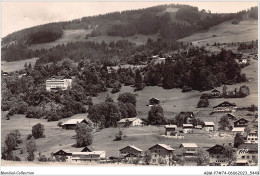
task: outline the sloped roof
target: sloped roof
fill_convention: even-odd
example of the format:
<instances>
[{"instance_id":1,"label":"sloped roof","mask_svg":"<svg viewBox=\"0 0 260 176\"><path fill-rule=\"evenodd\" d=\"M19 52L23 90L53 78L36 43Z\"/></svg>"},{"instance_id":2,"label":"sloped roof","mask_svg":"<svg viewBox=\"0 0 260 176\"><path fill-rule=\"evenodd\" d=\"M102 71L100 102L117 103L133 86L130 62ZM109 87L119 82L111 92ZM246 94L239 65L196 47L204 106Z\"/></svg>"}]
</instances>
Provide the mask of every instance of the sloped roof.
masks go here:
<instances>
[{"instance_id":1,"label":"sloped roof","mask_svg":"<svg viewBox=\"0 0 260 176\"><path fill-rule=\"evenodd\" d=\"M236 163L238 163L245 164L249 162L246 160L237 160Z\"/></svg>"},{"instance_id":2,"label":"sloped roof","mask_svg":"<svg viewBox=\"0 0 260 176\"><path fill-rule=\"evenodd\" d=\"M165 125L165 128L177 128L177 126L175 125Z\"/></svg>"},{"instance_id":3,"label":"sloped roof","mask_svg":"<svg viewBox=\"0 0 260 176\"><path fill-rule=\"evenodd\" d=\"M139 147L136 147L132 145L129 145L119 150L120 151L128 147L132 148L138 151L142 152L144 150L137 148Z\"/></svg>"},{"instance_id":4,"label":"sloped roof","mask_svg":"<svg viewBox=\"0 0 260 176\"><path fill-rule=\"evenodd\" d=\"M243 120L247 122L249 122L249 121L243 118L241 118L237 120L233 123L235 123L239 121Z\"/></svg>"},{"instance_id":5,"label":"sloped roof","mask_svg":"<svg viewBox=\"0 0 260 176\"><path fill-rule=\"evenodd\" d=\"M215 89L210 92L216 92L220 93L221 92L216 89Z\"/></svg>"},{"instance_id":6,"label":"sloped roof","mask_svg":"<svg viewBox=\"0 0 260 176\"><path fill-rule=\"evenodd\" d=\"M232 130L232 132L244 132L245 127L234 127Z\"/></svg>"},{"instance_id":7,"label":"sloped roof","mask_svg":"<svg viewBox=\"0 0 260 176\"><path fill-rule=\"evenodd\" d=\"M169 146L165 144L157 144L153 146L148 149L148 150L158 145L159 146L169 151L174 151L174 149Z\"/></svg>"},{"instance_id":8,"label":"sloped roof","mask_svg":"<svg viewBox=\"0 0 260 176\"><path fill-rule=\"evenodd\" d=\"M225 147L222 145L216 144L216 145L206 150L207 151L211 154L211 153L218 154L223 154L225 150Z\"/></svg>"},{"instance_id":9,"label":"sloped roof","mask_svg":"<svg viewBox=\"0 0 260 176\"><path fill-rule=\"evenodd\" d=\"M182 147L187 148L185 147L192 148L197 148L198 147L196 143L183 143L179 146Z\"/></svg>"},{"instance_id":10,"label":"sloped roof","mask_svg":"<svg viewBox=\"0 0 260 176\"><path fill-rule=\"evenodd\" d=\"M238 149L248 149L250 151L258 151L258 145L256 144L244 143L246 144L242 144L238 146Z\"/></svg>"},{"instance_id":11,"label":"sloped roof","mask_svg":"<svg viewBox=\"0 0 260 176\"><path fill-rule=\"evenodd\" d=\"M72 152L72 155L100 155L106 152L104 151L94 151L92 152Z\"/></svg>"},{"instance_id":12,"label":"sloped roof","mask_svg":"<svg viewBox=\"0 0 260 176\"><path fill-rule=\"evenodd\" d=\"M205 126L214 126L214 122L204 122Z\"/></svg>"},{"instance_id":13,"label":"sloped roof","mask_svg":"<svg viewBox=\"0 0 260 176\"><path fill-rule=\"evenodd\" d=\"M83 148L81 152L85 152L89 150L90 152L94 151L94 147L92 146L87 146Z\"/></svg>"},{"instance_id":14,"label":"sloped roof","mask_svg":"<svg viewBox=\"0 0 260 176\"><path fill-rule=\"evenodd\" d=\"M191 124L183 124L183 127L193 127L193 125Z\"/></svg>"},{"instance_id":15,"label":"sloped roof","mask_svg":"<svg viewBox=\"0 0 260 176\"><path fill-rule=\"evenodd\" d=\"M80 123L85 120L86 121L83 117L82 119L70 119L62 124L62 125L75 124Z\"/></svg>"},{"instance_id":16,"label":"sloped roof","mask_svg":"<svg viewBox=\"0 0 260 176\"><path fill-rule=\"evenodd\" d=\"M128 120L130 122L132 122L140 118L134 117L132 118L126 118L122 119L119 121L117 122L120 123L124 123Z\"/></svg>"},{"instance_id":17,"label":"sloped roof","mask_svg":"<svg viewBox=\"0 0 260 176\"><path fill-rule=\"evenodd\" d=\"M227 101L225 101L221 103L214 107L212 108L222 107L235 106L237 105L235 103L231 103Z\"/></svg>"}]
</instances>

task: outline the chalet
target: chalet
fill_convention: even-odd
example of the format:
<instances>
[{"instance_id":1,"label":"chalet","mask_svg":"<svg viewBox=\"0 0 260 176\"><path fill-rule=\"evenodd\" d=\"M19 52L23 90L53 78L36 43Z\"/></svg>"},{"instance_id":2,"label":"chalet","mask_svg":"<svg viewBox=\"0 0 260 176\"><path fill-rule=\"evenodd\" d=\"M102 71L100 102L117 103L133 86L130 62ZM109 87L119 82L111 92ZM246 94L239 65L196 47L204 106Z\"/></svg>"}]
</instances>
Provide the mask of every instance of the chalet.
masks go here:
<instances>
[{"instance_id":1,"label":"chalet","mask_svg":"<svg viewBox=\"0 0 260 176\"><path fill-rule=\"evenodd\" d=\"M71 161L71 159L72 153L64 150L59 150L58 152L54 153L53 154L54 159L56 159L60 157L65 157L67 162Z\"/></svg>"},{"instance_id":2,"label":"chalet","mask_svg":"<svg viewBox=\"0 0 260 176\"><path fill-rule=\"evenodd\" d=\"M150 152L152 156L152 158L150 164L152 165L156 165L160 164L160 160L162 157L165 161L165 164L168 165L170 164L170 159L171 159L173 155L174 149L169 146L165 144L157 144L153 146L148 149Z\"/></svg>"},{"instance_id":3,"label":"chalet","mask_svg":"<svg viewBox=\"0 0 260 176\"><path fill-rule=\"evenodd\" d=\"M68 76L54 76L47 80L46 81L46 90L48 91L52 91L52 90L54 91L58 89L66 90L69 86L70 88L72 84L72 79L71 77L67 75Z\"/></svg>"},{"instance_id":4,"label":"chalet","mask_svg":"<svg viewBox=\"0 0 260 176\"><path fill-rule=\"evenodd\" d=\"M230 120L236 120L238 118L232 113L228 113L226 114Z\"/></svg>"},{"instance_id":5,"label":"chalet","mask_svg":"<svg viewBox=\"0 0 260 176\"><path fill-rule=\"evenodd\" d=\"M203 129L205 131L214 131L214 123L212 122L204 122Z\"/></svg>"},{"instance_id":6,"label":"chalet","mask_svg":"<svg viewBox=\"0 0 260 176\"><path fill-rule=\"evenodd\" d=\"M2 76L7 77L5 76L9 76L9 73L7 72L2 72Z\"/></svg>"},{"instance_id":7,"label":"chalet","mask_svg":"<svg viewBox=\"0 0 260 176\"><path fill-rule=\"evenodd\" d=\"M160 102L161 101L157 98L151 98L149 101L148 107L149 106L158 105Z\"/></svg>"},{"instance_id":8,"label":"chalet","mask_svg":"<svg viewBox=\"0 0 260 176\"><path fill-rule=\"evenodd\" d=\"M230 91L226 91L226 95L229 96L236 95L236 91L234 90Z\"/></svg>"},{"instance_id":9,"label":"chalet","mask_svg":"<svg viewBox=\"0 0 260 176\"><path fill-rule=\"evenodd\" d=\"M231 112L236 106L236 104L235 103L231 103L227 101L225 101L223 102L218 105L214 107L213 108L213 112Z\"/></svg>"},{"instance_id":10,"label":"chalet","mask_svg":"<svg viewBox=\"0 0 260 176\"><path fill-rule=\"evenodd\" d=\"M238 146L238 148L236 158L238 160L246 160L248 162L249 166L253 166L257 165L258 161L258 145L256 144L242 144Z\"/></svg>"},{"instance_id":11,"label":"chalet","mask_svg":"<svg viewBox=\"0 0 260 176\"><path fill-rule=\"evenodd\" d=\"M128 125L132 127L135 126L141 126L143 125L143 121L139 118L136 117L132 118L127 118L121 119L121 120L117 122L117 124L119 127L123 127L127 125L127 123L129 123Z\"/></svg>"},{"instance_id":12,"label":"chalet","mask_svg":"<svg viewBox=\"0 0 260 176\"><path fill-rule=\"evenodd\" d=\"M94 151L94 147L92 146L87 146L83 148L81 152L93 152Z\"/></svg>"},{"instance_id":13,"label":"chalet","mask_svg":"<svg viewBox=\"0 0 260 176\"><path fill-rule=\"evenodd\" d=\"M177 126L175 125L165 125L165 135L168 136L172 136L173 132L175 132L177 128Z\"/></svg>"},{"instance_id":14,"label":"chalet","mask_svg":"<svg viewBox=\"0 0 260 176\"><path fill-rule=\"evenodd\" d=\"M184 139L184 135L183 131L179 130L181 131L172 131L170 134L166 135L168 138L173 138L180 139Z\"/></svg>"},{"instance_id":15,"label":"chalet","mask_svg":"<svg viewBox=\"0 0 260 176\"><path fill-rule=\"evenodd\" d=\"M228 164L228 159L225 154L226 149L224 145L218 145L218 144L214 146L208 149L207 148L207 152L209 152L209 164L212 166L227 166Z\"/></svg>"},{"instance_id":16,"label":"chalet","mask_svg":"<svg viewBox=\"0 0 260 176\"><path fill-rule=\"evenodd\" d=\"M216 89L215 89L211 91L211 95L214 97L219 97L220 95L220 91L219 91Z\"/></svg>"},{"instance_id":17,"label":"chalet","mask_svg":"<svg viewBox=\"0 0 260 176\"><path fill-rule=\"evenodd\" d=\"M234 134L238 133L242 135L244 134L245 127L234 127L232 130L232 131Z\"/></svg>"},{"instance_id":18,"label":"chalet","mask_svg":"<svg viewBox=\"0 0 260 176\"><path fill-rule=\"evenodd\" d=\"M142 156L143 152L143 150L139 149L139 148L132 145L129 145L119 150L120 154L120 156L122 156L126 158L133 157L135 157Z\"/></svg>"},{"instance_id":19,"label":"chalet","mask_svg":"<svg viewBox=\"0 0 260 176\"><path fill-rule=\"evenodd\" d=\"M91 152L73 152L71 157L71 161L74 162L93 162L98 163L101 159L105 159L106 158L106 154L105 151L95 151Z\"/></svg>"},{"instance_id":20,"label":"chalet","mask_svg":"<svg viewBox=\"0 0 260 176\"><path fill-rule=\"evenodd\" d=\"M256 130L251 129L248 133L244 135L244 139L245 143L258 143L258 131Z\"/></svg>"},{"instance_id":21,"label":"chalet","mask_svg":"<svg viewBox=\"0 0 260 176\"><path fill-rule=\"evenodd\" d=\"M62 129L71 130L75 130L76 128L77 123L83 123L87 124L89 123L85 120L87 119L69 119L69 120L63 123L62 123L61 127L62 125Z\"/></svg>"},{"instance_id":22,"label":"chalet","mask_svg":"<svg viewBox=\"0 0 260 176\"><path fill-rule=\"evenodd\" d=\"M183 124L183 132L186 133L193 133L193 125L191 124Z\"/></svg>"},{"instance_id":23,"label":"chalet","mask_svg":"<svg viewBox=\"0 0 260 176\"><path fill-rule=\"evenodd\" d=\"M243 118L241 118L237 120L234 122L234 127L246 127L247 126L249 121Z\"/></svg>"},{"instance_id":24,"label":"chalet","mask_svg":"<svg viewBox=\"0 0 260 176\"><path fill-rule=\"evenodd\" d=\"M197 153L198 147L196 143L182 143L179 148L181 148L183 151L184 156L195 156Z\"/></svg>"}]
</instances>

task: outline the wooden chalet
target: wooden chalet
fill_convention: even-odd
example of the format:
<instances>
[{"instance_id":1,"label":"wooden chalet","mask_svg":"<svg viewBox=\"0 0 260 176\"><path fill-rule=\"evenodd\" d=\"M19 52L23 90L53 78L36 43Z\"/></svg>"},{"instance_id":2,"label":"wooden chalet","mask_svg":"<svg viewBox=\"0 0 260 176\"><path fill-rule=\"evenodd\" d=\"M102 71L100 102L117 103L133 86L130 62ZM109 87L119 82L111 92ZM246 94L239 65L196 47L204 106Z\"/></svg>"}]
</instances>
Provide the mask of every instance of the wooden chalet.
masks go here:
<instances>
[{"instance_id":1,"label":"wooden chalet","mask_svg":"<svg viewBox=\"0 0 260 176\"><path fill-rule=\"evenodd\" d=\"M159 162L160 158L164 158L166 163L164 164L169 165L170 161L170 159L171 159L173 155L174 149L169 146L165 144L157 144L153 146L148 149L152 155L152 158L150 164L152 165L156 165L160 164Z\"/></svg>"},{"instance_id":2,"label":"wooden chalet","mask_svg":"<svg viewBox=\"0 0 260 176\"><path fill-rule=\"evenodd\" d=\"M215 89L211 91L211 95L214 97L219 97L220 95L220 91L219 91L216 89Z\"/></svg>"},{"instance_id":3,"label":"wooden chalet","mask_svg":"<svg viewBox=\"0 0 260 176\"><path fill-rule=\"evenodd\" d=\"M172 132L175 132L177 128L177 126L175 125L165 125L165 135L167 136L171 136Z\"/></svg>"},{"instance_id":4,"label":"wooden chalet","mask_svg":"<svg viewBox=\"0 0 260 176\"><path fill-rule=\"evenodd\" d=\"M87 119L71 119L65 122L61 125L62 127L62 129L71 130L75 130L76 128L77 123L83 123L87 124L89 123L85 120Z\"/></svg>"},{"instance_id":5,"label":"wooden chalet","mask_svg":"<svg viewBox=\"0 0 260 176\"><path fill-rule=\"evenodd\" d=\"M236 104L235 103L231 103L227 101L225 101L223 102L218 105L214 107L213 108L213 112L231 112L236 106Z\"/></svg>"},{"instance_id":6,"label":"wooden chalet","mask_svg":"<svg viewBox=\"0 0 260 176\"><path fill-rule=\"evenodd\" d=\"M226 149L224 145L218 145L218 144L214 146L208 149L207 148L207 152L209 152L209 164L212 166L227 166L228 164L228 159L225 154Z\"/></svg>"},{"instance_id":7,"label":"wooden chalet","mask_svg":"<svg viewBox=\"0 0 260 176\"><path fill-rule=\"evenodd\" d=\"M81 152L93 152L94 151L94 147L92 146L87 146L83 148Z\"/></svg>"},{"instance_id":8,"label":"wooden chalet","mask_svg":"<svg viewBox=\"0 0 260 176\"><path fill-rule=\"evenodd\" d=\"M196 143L182 143L179 148L182 148L184 156L195 156L197 153L198 147Z\"/></svg>"},{"instance_id":9,"label":"wooden chalet","mask_svg":"<svg viewBox=\"0 0 260 176\"><path fill-rule=\"evenodd\" d=\"M237 120L234 122L234 127L246 127L247 126L249 121L243 118L241 118Z\"/></svg>"},{"instance_id":10,"label":"wooden chalet","mask_svg":"<svg viewBox=\"0 0 260 176\"><path fill-rule=\"evenodd\" d=\"M127 157L125 158L130 157L137 157L142 155L143 154L143 150L137 147L132 145L129 145L119 150L120 154L120 156Z\"/></svg>"}]
</instances>

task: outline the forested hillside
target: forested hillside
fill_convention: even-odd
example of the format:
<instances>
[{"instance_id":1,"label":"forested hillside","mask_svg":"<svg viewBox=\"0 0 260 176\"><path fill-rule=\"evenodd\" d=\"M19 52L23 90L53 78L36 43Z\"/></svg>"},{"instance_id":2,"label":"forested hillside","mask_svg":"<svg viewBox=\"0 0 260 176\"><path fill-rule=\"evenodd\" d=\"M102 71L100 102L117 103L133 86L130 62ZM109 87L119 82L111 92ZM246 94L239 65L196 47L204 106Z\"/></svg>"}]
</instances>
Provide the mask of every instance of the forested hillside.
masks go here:
<instances>
[{"instance_id":1,"label":"forested hillside","mask_svg":"<svg viewBox=\"0 0 260 176\"><path fill-rule=\"evenodd\" d=\"M206 30L210 27L232 19L242 19L243 15L247 14L251 18L257 18L257 7L253 8L248 11L243 11L231 14L214 14L209 11L203 10L199 11L198 8L186 5L173 5L163 5L137 10L132 10L121 12L116 12L103 15L82 18L66 22L61 22L42 25L26 29L10 34L2 39L2 60L7 61L14 61L27 59L33 57L44 57L43 54L47 53L48 58L51 52L53 59L44 58L45 62L50 62L56 59L59 60L65 56L73 60L90 59L88 55L98 52L92 47L94 44L81 42L74 44L69 43L67 46L60 45L48 50L39 50L33 51L27 47L33 44L46 43L54 41L60 38L63 34L63 30L70 29L91 29L92 33L85 37L90 37L103 35L114 36L123 36L121 37L133 36L137 34L149 35L154 34L159 34L161 40L165 41L166 43L170 40L176 40L190 35L201 30ZM120 49L118 53L110 52L111 56L105 55L109 58L116 57L121 57ZM100 52L101 55L94 58L105 59ZM131 52L126 54L124 57L130 57ZM114 44L110 43L109 49L113 48ZM66 51L64 55L61 51ZM88 49L85 48L91 45ZM59 54L53 54L57 52ZM87 52L83 50L88 50Z\"/></svg>"}]
</instances>

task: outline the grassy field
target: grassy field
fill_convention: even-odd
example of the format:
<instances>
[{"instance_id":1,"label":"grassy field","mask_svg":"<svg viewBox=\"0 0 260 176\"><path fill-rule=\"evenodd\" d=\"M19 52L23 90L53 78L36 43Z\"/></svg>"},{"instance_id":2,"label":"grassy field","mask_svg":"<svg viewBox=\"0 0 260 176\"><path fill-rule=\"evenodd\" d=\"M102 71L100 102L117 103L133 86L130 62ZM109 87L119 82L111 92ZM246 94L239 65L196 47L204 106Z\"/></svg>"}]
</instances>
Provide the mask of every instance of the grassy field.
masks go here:
<instances>
[{"instance_id":1,"label":"grassy field","mask_svg":"<svg viewBox=\"0 0 260 176\"><path fill-rule=\"evenodd\" d=\"M196 33L190 36L189 36L179 40L181 41L188 42L192 42L195 44L200 46L205 45L208 43L212 45L216 42L222 43L241 42L246 41L257 40L258 38L258 21L256 20L245 20L247 21L242 21L237 25L235 25L231 24L231 21L224 22L218 25L211 27L208 31L204 32Z\"/></svg>"},{"instance_id":2,"label":"grassy field","mask_svg":"<svg viewBox=\"0 0 260 176\"><path fill-rule=\"evenodd\" d=\"M86 41L85 36L86 38L86 35L91 33L92 30L64 30L63 35L61 38L53 42L47 43L38 44L34 44L29 47L30 48L34 50L39 49L48 49L57 45L66 44L70 42L82 41Z\"/></svg>"},{"instance_id":3,"label":"grassy field","mask_svg":"<svg viewBox=\"0 0 260 176\"><path fill-rule=\"evenodd\" d=\"M63 36L59 39L53 42L48 43L36 44L31 45L29 48L33 50L40 49L48 49L57 46L57 45L66 44L70 42L85 41L91 41L95 42L100 43L103 41L106 41L104 42L108 43L112 41L124 40L124 39L134 43L137 45L141 45L146 43L148 38L150 38L155 40L160 36L156 35L145 35L139 34L132 36L128 37L112 36L105 36L89 37L86 40L86 35L91 33L92 30L90 29L88 30L64 30Z\"/></svg>"},{"instance_id":4,"label":"grassy field","mask_svg":"<svg viewBox=\"0 0 260 176\"><path fill-rule=\"evenodd\" d=\"M38 58L32 58L30 59L29 59L18 61L11 62L1 61L1 70L5 72L11 72L18 71L24 69L24 64L27 63L27 66L30 62L33 67L35 63Z\"/></svg>"}]
</instances>

